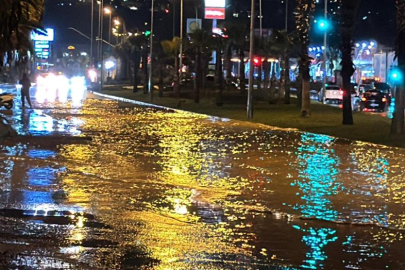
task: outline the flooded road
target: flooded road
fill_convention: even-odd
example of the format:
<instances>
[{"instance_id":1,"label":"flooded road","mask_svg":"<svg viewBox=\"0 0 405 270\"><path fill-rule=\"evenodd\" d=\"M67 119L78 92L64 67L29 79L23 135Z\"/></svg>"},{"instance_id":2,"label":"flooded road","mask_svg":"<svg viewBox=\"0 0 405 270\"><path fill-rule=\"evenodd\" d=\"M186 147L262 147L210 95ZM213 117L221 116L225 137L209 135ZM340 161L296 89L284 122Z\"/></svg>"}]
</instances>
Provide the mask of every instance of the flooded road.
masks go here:
<instances>
[{"instance_id":1,"label":"flooded road","mask_svg":"<svg viewBox=\"0 0 405 270\"><path fill-rule=\"evenodd\" d=\"M327 136L277 129L271 127L188 113L150 108L104 99L78 89L53 93L33 89L34 109L21 110L18 101L13 112L0 110L22 137L5 141L0 147L0 269L405 269L405 210L405 169L404 150L336 139Z\"/></svg>"}]
</instances>

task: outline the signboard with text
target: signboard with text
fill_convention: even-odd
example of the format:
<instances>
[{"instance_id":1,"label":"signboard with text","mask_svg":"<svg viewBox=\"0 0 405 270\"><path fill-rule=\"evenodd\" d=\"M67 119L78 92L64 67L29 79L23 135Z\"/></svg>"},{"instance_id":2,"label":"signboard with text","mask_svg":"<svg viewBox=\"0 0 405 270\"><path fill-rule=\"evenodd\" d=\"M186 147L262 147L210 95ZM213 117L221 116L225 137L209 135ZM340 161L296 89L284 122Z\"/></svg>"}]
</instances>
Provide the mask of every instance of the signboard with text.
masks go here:
<instances>
[{"instance_id":1,"label":"signboard with text","mask_svg":"<svg viewBox=\"0 0 405 270\"><path fill-rule=\"evenodd\" d=\"M205 10L205 19L217 19L221 20L225 19L225 8L210 7L206 7Z\"/></svg>"},{"instance_id":2,"label":"signboard with text","mask_svg":"<svg viewBox=\"0 0 405 270\"><path fill-rule=\"evenodd\" d=\"M46 35L39 34L34 32L31 33L31 39L34 41L54 41L54 29L50 28L46 28Z\"/></svg>"}]
</instances>

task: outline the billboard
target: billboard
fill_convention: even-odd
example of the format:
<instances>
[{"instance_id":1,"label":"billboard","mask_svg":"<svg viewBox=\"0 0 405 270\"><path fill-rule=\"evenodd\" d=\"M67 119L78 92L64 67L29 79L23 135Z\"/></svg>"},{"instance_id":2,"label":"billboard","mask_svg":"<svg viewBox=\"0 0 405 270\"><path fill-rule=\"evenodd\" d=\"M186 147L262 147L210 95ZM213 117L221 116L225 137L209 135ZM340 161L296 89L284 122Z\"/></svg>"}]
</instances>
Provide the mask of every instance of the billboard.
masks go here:
<instances>
[{"instance_id":1,"label":"billboard","mask_svg":"<svg viewBox=\"0 0 405 270\"><path fill-rule=\"evenodd\" d=\"M226 4L225 0L205 0L205 7L212 7L225 8L225 4Z\"/></svg>"},{"instance_id":2,"label":"billboard","mask_svg":"<svg viewBox=\"0 0 405 270\"><path fill-rule=\"evenodd\" d=\"M205 19L218 19L222 20L225 19L225 8L207 7L205 9Z\"/></svg>"},{"instance_id":3,"label":"billboard","mask_svg":"<svg viewBox=\"0 0 405 270\"><path fill-rule=\"evenodd\" d=\"M54 29L50 28L46 28L45 30L47 34L48 35L44 35L36 33L33 30L31 33L31 39L34 41L54 41Z\"/></svg>"}]
</instances>

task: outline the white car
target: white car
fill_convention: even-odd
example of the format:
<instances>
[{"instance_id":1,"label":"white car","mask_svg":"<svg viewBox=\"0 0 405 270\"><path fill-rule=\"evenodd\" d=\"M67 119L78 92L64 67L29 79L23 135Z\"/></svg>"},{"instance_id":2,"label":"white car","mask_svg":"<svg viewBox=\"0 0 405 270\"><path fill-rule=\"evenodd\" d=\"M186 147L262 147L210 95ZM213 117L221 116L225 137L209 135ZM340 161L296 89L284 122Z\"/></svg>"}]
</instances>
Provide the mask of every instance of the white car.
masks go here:
<instances>
[{"instance_id":1,"label":"white car","mask_svg":"<svg viewBox=\"0 0 405 270\"><path fill-rule=\"evenodd\" d=\"M328 85L330 86L326 86L325 90L322 88L319 94L319 95L318 99L323 103L327 103L330 101L332 101L340 103L343 99L343 92L341 88L337 85Z\"/></svg>"}]
</instances>

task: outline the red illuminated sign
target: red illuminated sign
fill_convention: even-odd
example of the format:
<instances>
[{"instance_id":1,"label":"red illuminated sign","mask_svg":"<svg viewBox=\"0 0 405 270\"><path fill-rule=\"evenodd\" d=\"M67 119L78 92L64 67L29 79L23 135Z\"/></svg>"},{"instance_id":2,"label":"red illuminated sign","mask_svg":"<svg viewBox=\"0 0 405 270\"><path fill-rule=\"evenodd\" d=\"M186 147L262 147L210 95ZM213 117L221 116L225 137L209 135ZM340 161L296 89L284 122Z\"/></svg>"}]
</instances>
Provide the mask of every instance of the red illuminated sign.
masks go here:
<instances>
[{"instance_id":1,"label":"red illuminated sign","mask_svg":"<svg viewBox=\"0 0 405 270\"><path fill-rule=\"evenodd\" d=\"M225 19L225 8L224 8L206 7L205 10L205 19L218 19L222 20Z\"/></svg>"}]
</instances>

